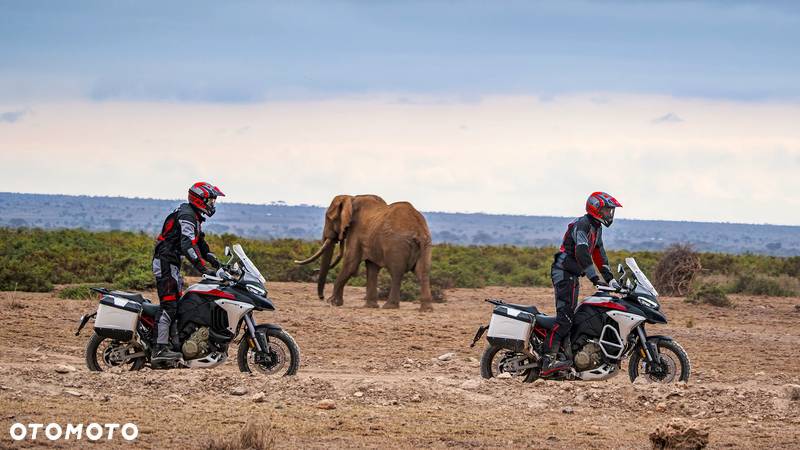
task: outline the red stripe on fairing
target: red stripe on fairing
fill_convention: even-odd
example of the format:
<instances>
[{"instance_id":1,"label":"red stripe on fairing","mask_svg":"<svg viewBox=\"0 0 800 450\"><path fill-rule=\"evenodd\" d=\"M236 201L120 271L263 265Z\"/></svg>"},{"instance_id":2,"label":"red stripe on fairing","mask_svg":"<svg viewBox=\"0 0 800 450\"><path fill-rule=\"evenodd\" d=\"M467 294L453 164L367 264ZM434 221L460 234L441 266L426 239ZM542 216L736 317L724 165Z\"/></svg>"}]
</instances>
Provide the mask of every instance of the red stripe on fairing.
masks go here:
<instances>
[{"instance_id":1,"label":"red stripe on fairing","mask_svg":"<svg viewBox=\"0 0 800 450\"><path fill-rule=\"evenodd\" d=\"M193 291L189 291L186 293L194 293L202 295L207 295L214 296L222 298L231 299L235 299L235 296L217 289L211 289L213 290L203 291L197 290Z\"/></svg>"},{"instance_id":2,"label":"red stripe on fairing","mask_svg":"<svg viewBox=\"0 0 800 450\"><path fill-rule=\"evenodd\" d=\"M589 303L585 303L592 306L601 307L623 311L627 311L626 307L620 304L612 302L600 302L596 303L593 302Z\"/></svg>"}]
</instances>

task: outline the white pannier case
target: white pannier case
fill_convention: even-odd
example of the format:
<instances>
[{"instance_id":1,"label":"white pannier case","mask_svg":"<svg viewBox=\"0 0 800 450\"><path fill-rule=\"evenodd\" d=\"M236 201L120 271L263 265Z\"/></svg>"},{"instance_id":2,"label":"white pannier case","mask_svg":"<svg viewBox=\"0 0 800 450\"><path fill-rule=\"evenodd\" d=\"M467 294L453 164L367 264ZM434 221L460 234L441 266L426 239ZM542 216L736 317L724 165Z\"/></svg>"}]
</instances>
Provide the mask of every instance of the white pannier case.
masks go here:
<instances>
[{"instance_id":1,"label":"white pannier case","mask_svg":"<svg viewBox=\"0 0 800 450\"><path fill-rule=\"evenodd\" d=\"M496 306L493 311L487 335L488 341L492 344L517 352L525 352L528 346L533 325L535 319L533 314L507 306Z\"/></svg>"},{"instance_id":2,"label":"white pannier case","mask_svg":"<svg viewBox=\"0 0 800 450\"><path fill-rule=\"evenodd\" d=\"M139 303L125 299L109 295L105 295L100 302L94 324L94 329L97 334L104 337L121 341L128 341L132 339L135 333L142 307Z\"/></svg>"}]
</instances>

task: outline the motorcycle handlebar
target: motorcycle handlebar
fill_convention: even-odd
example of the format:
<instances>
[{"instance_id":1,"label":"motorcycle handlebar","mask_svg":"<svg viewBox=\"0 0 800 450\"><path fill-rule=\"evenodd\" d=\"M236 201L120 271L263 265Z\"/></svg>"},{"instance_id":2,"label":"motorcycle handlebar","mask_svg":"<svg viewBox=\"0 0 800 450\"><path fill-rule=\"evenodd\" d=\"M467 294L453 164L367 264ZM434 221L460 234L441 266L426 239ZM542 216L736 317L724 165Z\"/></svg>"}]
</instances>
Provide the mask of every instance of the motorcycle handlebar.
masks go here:
<instances>
[{"instance_id":1,"label":"motorcycle handlebar","mask_svg":"<svg viewBox=\"0 0 800 450\"><path fill-rule=\"evenodd\" d=\"M596 289L600 291L619 293L626 293L628 292L623 286L618 289L613 288L613 287L601 285L595 285Z\"/></svg>"}]
</instances>

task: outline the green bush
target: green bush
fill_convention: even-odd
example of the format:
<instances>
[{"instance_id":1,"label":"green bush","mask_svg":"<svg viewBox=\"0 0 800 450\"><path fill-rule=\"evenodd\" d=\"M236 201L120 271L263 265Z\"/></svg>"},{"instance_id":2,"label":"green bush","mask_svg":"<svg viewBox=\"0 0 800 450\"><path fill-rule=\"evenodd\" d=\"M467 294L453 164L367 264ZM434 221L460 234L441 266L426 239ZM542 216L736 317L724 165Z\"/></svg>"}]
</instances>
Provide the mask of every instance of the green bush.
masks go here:
<instances>
[{"instance_id":1,"label":"green bush","mask_svg":"<svg viewBox=\"0 0 800 450\"><path fill-rule=\"evenodd\" d=\"M755 295L772 296L783 297L794 296L798 294L797 289L792 287L791 279L788 277L773 277L765 275L755 274L745 274L737 276L730 290L731 292Z\"/></svg>"},{"instance_id":2,"label":"green bush","mask_svg":"<svg viewBox=\"0 0 800 450\"><path fill-rule=\"evenodd\" d=\"M154 239L148 234L118 231L104 232L91 232L83 230L0 229L0 290L51 291L56 284L99 283L132 290L152 288L154 283L151 268ZM491 285L550 287L550 268L556 248L530 248L511 246L459 246L443 244L434 246L432 254L431 283L435 298L446 288L478 288ZM753 255L731 255L699 253L704 275L723 275L727 277L738 277L742 274L756 274L755 279L745 278L734 283L738 286L734 291L762 295L790 295L800 289L794 279L800 272L800 257L782 258ZM207 236L210 246L221 259L224 245L240 243L268 281L316 281L317 264L298 266L292 261L307 257L319 247L319 243L289 239L262 241L223 234ZM633 256L644 272L651 275L662 254L658 252L608 251L613 268L626 257ZM412 274L407 274L402 289L406 298L417 298L419 289ZM364 286L366 282L363 266L361 272L350 284ZM329 271L327 281L333 282L342 265ZM381 270L381 286L388 285L388 272ZM188 273L196 273L187 265Z\"/></svg>"},{"instance_id":3,"label":"green bush","mask_svg":"<svg viewBox=\"0 0 800 450\"><path fill-rule=\"evenodd\" d=\"M720 285L712 283L699 283L693 287L686 298L686 302L698 304L708 304L720 307L732 307L733 303L728 298L724 289Z\"/></svg>"},{"instance_id":4,"label":"green bush","mask_svg":"<svg viewBox=\"0 0 800 450\"><path fill-rule=\"evenodd\" d=\"M90 290L91 287L99 287L94 285L80 284L82 285L77 285L65 287L58 293L58 297L62 299L67 299L82 300L96 298L98 297L98 293Z\"/></svg>"}]
</instances>

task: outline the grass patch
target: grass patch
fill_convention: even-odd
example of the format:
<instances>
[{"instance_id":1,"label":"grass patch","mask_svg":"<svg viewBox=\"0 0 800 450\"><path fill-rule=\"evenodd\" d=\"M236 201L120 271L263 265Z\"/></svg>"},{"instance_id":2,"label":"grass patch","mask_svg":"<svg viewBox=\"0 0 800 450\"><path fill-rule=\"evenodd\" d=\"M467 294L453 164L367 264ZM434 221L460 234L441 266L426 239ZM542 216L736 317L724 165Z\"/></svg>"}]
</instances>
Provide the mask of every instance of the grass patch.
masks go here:
<instances>
[{"instance_id":1,"label":"grass patch","mask_svg":"<svg viewBox=\"0 0 800 450\"><path fill-rule=\"evenodd\" d=\"M154 237L146 234L120 231L92 232L81 230L53 230L0 228L0 291L52 292L54 285L94 283L129 290L149 289L154 287L154 278L151 271ZM487 286L550 287L550 267L556 247L531 248L510 246L461 246L441 244L433 246L430 278L434 299L441 299L443 290L453 288L479 288ZM728 291L762 295L797 295L800 290L796 277L800 276L800 257L782 258L747 254L737 255L699 253L703 277L723 276L731 280ZM224 246L239 242L269 281L316 282L315 265L298 266L292 261L310 256L319 246L318 242L283 239L264 241L223 234L207 236L210 247L220 256ZM663 253L646 251L637 252L608 251L609 259L614 267L626 257L635 257L639 266L652 280ZM407 274L402 287L402 297L407 300L419 298L419 289L413 274ZM362 264L361 274L351 279L349 285L366 286L365 271ZM341 269L341 265L328 272L328 283L332 283ZM388 286L388 274L382 269L380 286ZM185 274L198 275L187 263L183 268ZM77 291L68 298L82 295Z\"/></svg>"},{"instance_id":2,"label":"grass patch","mask_svg":"<svg viewBox=\"0 0 800 450\"><path fill-rule=\"evenodd\" d=\"M98 293L90 290L91 287L99 287L95 285L89 285L83 284L81 285L67 286L57 293L58 298L65 299L80 300L93 299L98 297Z\"/></svg>"},{"instance_id":3,"label":"grass patch","mask_svg":"<svg viewBox=\"0 0 800 450\"><path fill-rule=\"evenodd\" d=\"M727 296L726 290L721 285L710 283L701 283L692 287L690 292L685 301L689 303L700 304L707 304L719 307L733 307L733 304Z\"/></svg>"},{"instance_id":4,"label":"grass patch","mask_svg":"<svg viewBox=\"0 0 800 450\"><path fill-rule=\"evenodd\" d=\"M765 296L785 297L798 296L797 280L787 276L776 277L758 274L744 274L736 277L734 282L730 288L730 293L738 293Z\"/></svg>"}]
</instances>

